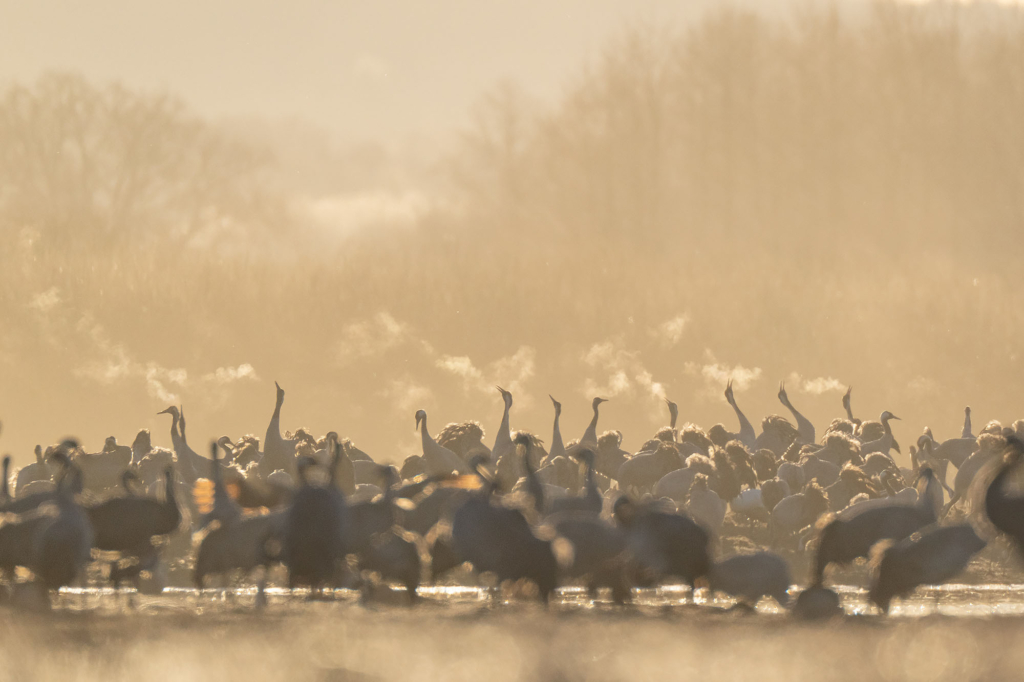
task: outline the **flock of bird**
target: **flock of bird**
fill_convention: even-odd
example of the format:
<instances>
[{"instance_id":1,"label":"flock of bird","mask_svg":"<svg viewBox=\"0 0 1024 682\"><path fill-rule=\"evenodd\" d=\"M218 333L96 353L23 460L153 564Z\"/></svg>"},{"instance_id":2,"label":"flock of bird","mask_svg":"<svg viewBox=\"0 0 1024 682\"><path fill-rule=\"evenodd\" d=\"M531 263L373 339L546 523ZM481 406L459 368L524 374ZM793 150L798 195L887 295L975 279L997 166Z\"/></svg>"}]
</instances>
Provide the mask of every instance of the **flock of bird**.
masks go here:
<instances>
[{"instance_id":1,"label":"flock of bird","mask_svg":"<svg viewBox=\"0 0 1024 682\"><path fill-rule=\"evenodd\" d=\"M678 582L731 596L747 608L767 597L805 617L840 613L838 595L825 584L834 568L867 561L871 569L869 599L886 613L893 599L954 578L993 538L1004 535L1024 551L1024 496L1013 491L1024 450L1024 420L1007 429L992 421L975 436L968 407L960 437L938 442L928 428L909 449L911 467L900 468L889 452L901 452L889 423L899 418L886 410L876 422L853 417L849 389L843 397L844 416L831 421L819 440L814 425L795 409L782 385L777 396L794 421L775 414L762 419L760 435L739 408L730 383L724 395L739 421L736 433L719 423L706 431L690 423L677 428L678 406L666 400L670 422L633 454L622 449L619 431L598 432L600 397L592 401L593 418L579 440L564 441L560 429L561 404L553 398L554 422L549 447L534 434L510 429L513 394L499 387L505 410L492 447L483 444L484 431L476 422L452 423L432 436L423 409L414 416L423 451L396 466L380 464L334 431L316 439L303 428L282 436L280 422L285 393L278 385L276 405L264 439L222 437L210 445L210 457L201 456L188 445L184 410L169 406L171 450L153 446L145 429L128 448L109 437L100 453L88 454L73 439L36 451L36 461L11 474L6 456L0 493L0 565L9 595L23 589L48 601L53 590L100 580L159 592L166 583L170 559L191 568L192 584L201 590L216 578L226 587L257 575L257 606L266 605L266 582L278 565L285 567L288 589L306 587L314 599L339 586L370 591L379 584L400 584L414 603L420 583L469 579L465 567L490 586L499 600L504 586L547 602L560 585L581 585L594 597L607 588L613 603L629 603L636 589ZM808 586L792 601L791 566L804 556L809 566ZM956 470L951 487L947 482L950 463Z\"/></svg>"}]
</instances>

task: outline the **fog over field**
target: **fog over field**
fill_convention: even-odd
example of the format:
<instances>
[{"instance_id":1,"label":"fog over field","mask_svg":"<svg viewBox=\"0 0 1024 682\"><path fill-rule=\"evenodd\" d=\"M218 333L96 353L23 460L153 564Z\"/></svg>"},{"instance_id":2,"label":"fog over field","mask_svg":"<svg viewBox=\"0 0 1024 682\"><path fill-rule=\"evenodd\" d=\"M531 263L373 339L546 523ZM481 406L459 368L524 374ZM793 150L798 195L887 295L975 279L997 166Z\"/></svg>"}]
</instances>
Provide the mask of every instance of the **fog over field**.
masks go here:
<instances>
[{"instance_id":1,"label":"fog over field","mask_svg":"<svg viewBox=\"0 0 1024 682\"><path fill-rule=\"evenodd\" d=\"M450 421L478 420L492 439L503 409L495 384L513 392L512 427L551 437L551 394L563 403L566 439L582 435L595 394L612 400L602 410L602 428L620 429L631 452L668 421L664 397L679 403L682 421L736 427L721 393L729 379L752 421L779 411L777 384L784 379L794 404L821 428L841 413L840 396L852 384L856 416L874 419L885 409L902 417L895 436L908 445L929 424L939 439L958 435L965 404L979 423L1021 417L1024 290L1020 273L1024 213L1024 13L1008 3L716 2L414 3L176 3L163 6L103 0L94 4L0 2L0 449L25 465L34 447L72 433L94 452L110 434L127 443L143 427L165 446L170 419L155 414L173 403L186 407L194 449L211 437L264 433L273 408L275 379L287 392L281 428L339 432L382 462L420 453L412 414L425 408L433 432Z\"/></svg>"}]
</instances>

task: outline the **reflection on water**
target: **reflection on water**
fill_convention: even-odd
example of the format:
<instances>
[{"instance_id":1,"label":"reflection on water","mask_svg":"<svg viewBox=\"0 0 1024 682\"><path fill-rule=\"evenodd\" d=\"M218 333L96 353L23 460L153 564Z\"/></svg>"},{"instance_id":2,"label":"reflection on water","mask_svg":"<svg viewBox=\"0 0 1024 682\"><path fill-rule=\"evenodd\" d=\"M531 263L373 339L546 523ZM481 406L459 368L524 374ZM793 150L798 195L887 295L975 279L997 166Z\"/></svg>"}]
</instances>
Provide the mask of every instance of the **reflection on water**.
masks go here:
<instances>
[{"instance_id":1,"label":"reflection on water","mask_svg":"<svg viewBox=\"0 0 1024 682\"><path fill-rule=\"evenodd\" d=\"M616 607L605 597L591 601L581 588L562 588L547 610L535 601L514 600L495 607L487 590L471 587L426 587L416 608L406 608L403 594L366 601L358 591L340 590L324 601L307 601L308 593L270 589L268 610L253 612L255 593L250 587L231 594L219 590L170 589L157 597L133 593L134 608L128 608L128 594L96 589L63 591L53 615L0 610L0 680L107 682L122 680L213 682L317 682L347 680L542 681L683 679L748 682L907 680L949 681L1022 679L1024 652L1018 645L1024 635L1024 585L951 585L917 592L884 617L867 604L863 588L839 587L845 611L858 616L824 623L797 622L766 600L754 615L725 599L711 599L700 589L692 605L688 588L639 590L634 607Z\"/></svg>"},{"instance_id":2,"label":"reflection on water","mask_svg":"<svg viewBox=\"0 0 1024 682\"><path fill-rule=\"evenodd\" d=\"M937 615L957 617L1014 616L1024 615L1024 584L1001 584L979 585L949 584L919 588L909 599L893 601L889 618L912 618ZM201 593L189 588L166 588L161 596L144 596L125 589L119 595L109 588L63 588L57 608L115 610L123 608L130 595L136 607L143 611L208 609L222 603L234 607L252 606L257 588L250 586L231 590L207 589ZM664 609L704 607L710 613L735 607L735 600L700 589L694 595L686 586L668 586L655 589L640 589L633 591L636 606ZM438 606L451 606L489 604L495 598L489 589L473 586L421 586L418 593L423 603ZM612 603L607 592L592 600L582 587L563 587L558 590L551 608L564 611L611 607ZM833 586L847 615L875 615L879 611L868 601L866 589L853 586ZM270 587L266 591L271 605L299 605L309 603L309 590L290 590ZM327 601L341 603L361 603L361 593L350 590L329 591ZM787 612L772 599L763 599L757 606L757 613L780 614ZM403 592L394 591L387 601L402 604ZM790 593L794 595L802 588L792 587Z\"/></svg>"}]
</instances>

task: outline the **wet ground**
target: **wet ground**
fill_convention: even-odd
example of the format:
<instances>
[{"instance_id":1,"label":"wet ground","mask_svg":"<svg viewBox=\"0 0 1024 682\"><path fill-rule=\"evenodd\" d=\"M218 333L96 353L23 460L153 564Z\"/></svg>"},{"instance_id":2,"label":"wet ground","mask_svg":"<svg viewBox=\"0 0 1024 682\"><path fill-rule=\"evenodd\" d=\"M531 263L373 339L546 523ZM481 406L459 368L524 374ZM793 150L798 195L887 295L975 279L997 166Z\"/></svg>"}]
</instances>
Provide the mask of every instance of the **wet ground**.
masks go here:
<instances>
[{"instance_id":1,"label":"wet ground","mask_svg":"<svg viewBox=\"0 0 1024 682\"><path fill-rule=\"evenodd\" d=\"M700 592L692 605L688 590L664 589L638 592L636 605L622 609L601 600L592 602L579 590L563 589L548 610L535 603L514 601L496 606L477 588L424 588L417 607L403 606L404 596L365 604L355 592L338 591L330 601L314 602L273 589L268 610L256 613L253 592L243 592L231 601L218 591L169 590L159 597L136 595L135 609L126 609L125 597L95 590L62 593L52 614L0 609L0 680L140 680L341 682L351 680L755 680L1010 680L1024 677L1024 585L952 585L937 589L922 589L914 598L895 604L889 617L878 616L859 588L839 588L847 618L823 623L799 623L770 601L759 604L756 614L733 608L731 600L707 600Z\"/></svg>"}]
</instances>

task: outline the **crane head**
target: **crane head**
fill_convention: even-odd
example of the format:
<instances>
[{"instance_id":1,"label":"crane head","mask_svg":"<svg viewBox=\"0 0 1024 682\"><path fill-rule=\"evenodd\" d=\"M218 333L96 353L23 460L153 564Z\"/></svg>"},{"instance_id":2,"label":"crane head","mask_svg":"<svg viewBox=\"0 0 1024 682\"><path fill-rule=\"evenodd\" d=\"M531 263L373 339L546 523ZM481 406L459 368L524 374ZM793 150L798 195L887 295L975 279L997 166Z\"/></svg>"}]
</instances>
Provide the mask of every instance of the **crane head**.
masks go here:
<instances>
[{"instance_id":1,"label":"crane head","mask_svg":"<svg viewBox=\"0 0 1024 682\"><path fill-rule=\"evenodd\" d=\"M173 416L171 417L178 418L179 411L177 407L173 405L157 413L158 415L163 414L169 414Z\"/></svg>"},{"instance_id":2,"label":"crane head","mask_svg":"<svg viewBox=\"0 0 1024 682\"><path fill-rule=\"evenodd\" d=\"M556 400L549 394L549 398L550 398L553 404L556 413L560 414L561 410L561 403L560 403Z\"/></svg>"},{"instance_id":3,"label":"crane head","mask_svg":"<svg viewBox=\"0 0 1024 682\"><path fill-rule=\"evenodd\" d=\"M732 386L733 382L731 378L727 381L727 385L724 394L725 398L730 405L735 405L735 400Z\"/></svg>"},{"instance_id":4,"label":"crane head","mask_svg":"<svg viewBox=\"0 0 1024 682\"><path fill-rule=\"evenodd\" d=\"M849 386L842 399L842 403L845 409L850 410L851 400L852 386Z\"/></svg>"},{"instance_id":5,"label":"crane head","mask_svg":"<svg viewBox=\"0 0 1024 682\"><path fill-rule=\"evenodd\" d=\"M594 452L588 448L579 448L576 452L572 453L572 457L586 464L592 465L595 457Z\"/></svg>"},{"instance_id":6,"label":"crane head","mask_svg":"<svg viewBox=\"0 0 1024 682\"><path fill-rule=\"evenodd\" d=\"M615 502L613 508L613 516L620 525L625 527L631 525L636 516L638 510L636 504L630 499L628 495L621 495Z\"/></svg>"},{"instance_id":7,"label":"crane head","mask_svg":"<svg viewBox=\"0 0 1024 682\"><path fill-rule=\"evenodd\" d=\"M416 427L418 430L422 421L425 424L427 416L426 412L421 409L415 413Z\"/></svg>"},{"instance_id":8,"label":"crane head","mask_svg":"<svg viewBox=\"0 0 1024 682\"><path fill-rule=\"evenodd\" d=\"M883 412L880 417L880 421L885 422L891 420L900 420L900 418L896 416L887 410L887 411Z\"/></svg>"},{"instance_id":9,"label":"crane head","mask_svg":"<svg viewBox=\"0 0 1024 682\"><path fill-rule=\"evenodd\" d=\"M784 382L780 382L778 397L781 403L788 406L789 399L785 387Z\"/></svg>"},{"instance_id":10,"label":"crane head","mask_svg":"<svg viewBox=\"0 0 1024 682\"><path fill-rule=\"evenodd\" d=\"M500 393L506 406L507 407L511 407L513 401L512 399L512 395L510 392L499 386L495 386Z\"/></svg>"},{"instance_id":11,"label":"crane head","mask_svg":"<svg viewBox=\"0 0 1024 682\"><path fill-rule=\"evenodd\" d=\"M596 411L597 410L599 405L604 402L608 402L608 400L603 398L597 397L596 396L593 400L592 405L594 410Z\"/></svg>"},{"instance_id":12,"label":"crane head","mask_svg":"<svg viewBox=\"0 0 1024 682\"><path fill-rule=\"evenodd\" d=\"M678 408L677 404L665 397L665 402L669 410L671 418L674 420L678 418Z\"/></svg>"}]
</instances>

